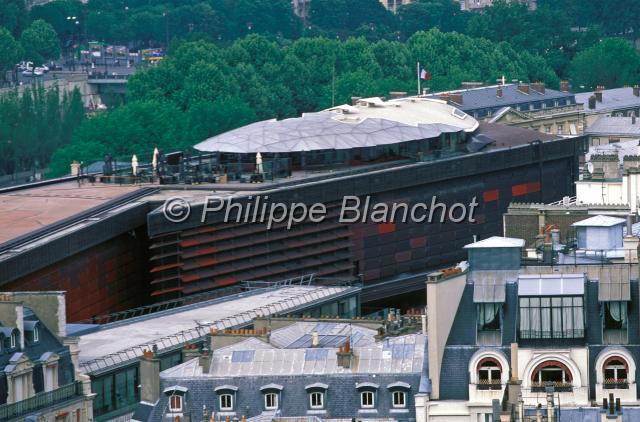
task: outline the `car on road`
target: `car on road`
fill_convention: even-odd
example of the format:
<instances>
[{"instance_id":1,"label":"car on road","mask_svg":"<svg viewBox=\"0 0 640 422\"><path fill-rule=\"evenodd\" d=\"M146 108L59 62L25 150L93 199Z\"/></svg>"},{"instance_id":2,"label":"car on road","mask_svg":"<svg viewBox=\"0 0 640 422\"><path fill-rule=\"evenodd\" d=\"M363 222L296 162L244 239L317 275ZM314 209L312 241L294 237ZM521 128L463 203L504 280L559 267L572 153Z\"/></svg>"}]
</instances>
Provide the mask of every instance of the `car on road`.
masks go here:
<instances>
[{"instance_id":1,"label":"car on road","mask_svg":"<svg viewBox=\"0 0 640 422\"><path fill-rule=\"evenodd\" d=\"M45 72L44 71L42 68L38 67L34 68L36 69L29 69L22 71L22 75L26 77L41 76L43 76Z\"/></svg>"}]
</instances>

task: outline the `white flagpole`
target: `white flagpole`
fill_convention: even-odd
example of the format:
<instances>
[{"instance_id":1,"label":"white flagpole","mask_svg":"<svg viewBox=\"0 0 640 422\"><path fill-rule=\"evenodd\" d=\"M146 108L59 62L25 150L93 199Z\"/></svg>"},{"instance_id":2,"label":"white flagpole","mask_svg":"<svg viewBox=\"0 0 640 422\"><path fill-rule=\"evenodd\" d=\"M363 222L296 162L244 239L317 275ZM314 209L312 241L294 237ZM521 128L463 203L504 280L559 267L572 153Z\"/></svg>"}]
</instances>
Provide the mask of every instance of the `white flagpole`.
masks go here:
<instances>
[{"instance_id":1,"label":"white flagpole","mask_svg":"<svg viewBox=\"0 0 640 422\"><path fill-rule=\"evenodd\" d=\"M417 69L418 87L418 96L422 95L421 94L421 79L420 64L421 63L417 62Z\"/></svg>"}]
</instances>

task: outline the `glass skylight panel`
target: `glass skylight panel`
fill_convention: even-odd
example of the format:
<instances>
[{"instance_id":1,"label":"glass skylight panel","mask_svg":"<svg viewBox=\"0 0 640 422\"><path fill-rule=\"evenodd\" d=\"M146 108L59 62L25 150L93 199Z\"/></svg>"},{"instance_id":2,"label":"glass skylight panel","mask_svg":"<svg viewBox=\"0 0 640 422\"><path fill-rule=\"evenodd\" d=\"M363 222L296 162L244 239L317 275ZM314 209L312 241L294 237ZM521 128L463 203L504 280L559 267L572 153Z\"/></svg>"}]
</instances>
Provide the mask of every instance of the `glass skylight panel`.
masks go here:
<instances>
[{"instance_id":1,"label":"glass skylight panel","mask_svg":"<svg viewBox=\"0 0 640 422\"><path fill-rule=\"evenodd\" d=\"M326 360L328 355L328 349L309 349L305 351L305 361L317 361Z\"/></svg>"},{"instance_id":2,"label":"glass skylight panel","mask_svg":"<svg viewBox=\"0 0 640 422\"><path fill-rule=\"evenodd\" d=\"M255 351L253 350L247 350L243 351L233 351L232 356L232 362L253 362L255 355Z\"/></svg>"}]
</instances>

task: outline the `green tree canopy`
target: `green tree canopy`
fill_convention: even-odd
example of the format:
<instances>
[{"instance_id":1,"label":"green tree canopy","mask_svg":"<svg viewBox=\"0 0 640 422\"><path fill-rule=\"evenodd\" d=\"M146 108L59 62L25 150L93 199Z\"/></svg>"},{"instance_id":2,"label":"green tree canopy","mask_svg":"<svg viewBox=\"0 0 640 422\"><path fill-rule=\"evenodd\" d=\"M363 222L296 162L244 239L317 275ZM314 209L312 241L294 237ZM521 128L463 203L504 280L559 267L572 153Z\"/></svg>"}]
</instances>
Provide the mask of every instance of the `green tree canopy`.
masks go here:
<instances>
[{"instance_id":1,"label":"green tree canopy","mask_svg":"<svg viewBox=\"0 0 640 422\"><path fill-rule=\"evenodd\" d=\"M7 29L0 27L0 82L4 81L4 78L7 71L13 69L15 65L20 59L22 54L22 50L20 44L14 39L12 35Z\"/></svg>"},{"instance_id":2,"label":"green tree canopy","mask_svg":"<svg viewBox=\"0 0 640 422\"><path fill-rule=\"evenodd\" d=\"M598 44L577 54L571 63L570 71L574 86L587 90L591 90L600 85L611 88L637 84L640 79L640 56L633 46L626 40L619 38L607 38Z\"/></svg>"},{"instance_id":3,"label":"green tree canopy","mask_svg":"<svg viewBox=\"0 0 640 422\"><path fill-rule=\"evenodd\" d=\"M24 54L26 59L34 62L35 67L51 59L56 59L60 56L61 50L60 43L53 27L43 20L35 20L28 28L23 31L20 41L24 50Z\"/></svg>"}]
</instances>

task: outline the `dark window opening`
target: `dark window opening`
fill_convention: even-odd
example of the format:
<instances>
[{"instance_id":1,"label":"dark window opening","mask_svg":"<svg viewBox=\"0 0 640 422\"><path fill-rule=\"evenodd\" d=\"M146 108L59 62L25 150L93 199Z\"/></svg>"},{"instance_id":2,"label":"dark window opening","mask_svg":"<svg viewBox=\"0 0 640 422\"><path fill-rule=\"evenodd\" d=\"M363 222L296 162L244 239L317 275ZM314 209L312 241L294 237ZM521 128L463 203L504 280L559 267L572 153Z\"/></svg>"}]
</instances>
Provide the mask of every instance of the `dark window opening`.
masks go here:
<instances>
[{"instance_id":1,"label":"dark window opening","mask_svg":"<svg viewBox=\"0 0 640 422\"><path fill-rule=\"evenodd\" d=\"M628 380L628 369L625 361L620 358L614 357L606 361L604 365L604 376L603 389L629 389Z\"/></svg>"}]
</instances>

